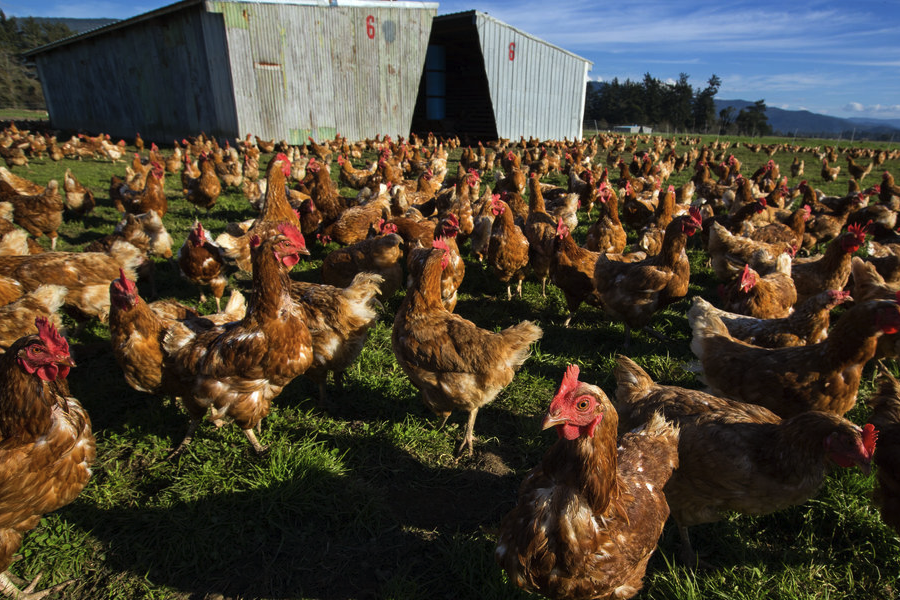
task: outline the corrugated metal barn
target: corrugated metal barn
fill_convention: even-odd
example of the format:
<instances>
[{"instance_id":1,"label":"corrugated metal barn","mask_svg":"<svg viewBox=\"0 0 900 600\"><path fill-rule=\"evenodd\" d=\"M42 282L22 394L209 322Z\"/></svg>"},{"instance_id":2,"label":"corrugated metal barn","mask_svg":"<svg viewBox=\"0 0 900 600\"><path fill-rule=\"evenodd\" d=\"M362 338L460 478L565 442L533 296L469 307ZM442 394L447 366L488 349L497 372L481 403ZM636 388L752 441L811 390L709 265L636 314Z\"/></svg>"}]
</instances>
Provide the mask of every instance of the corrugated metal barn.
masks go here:
<instances>
[{"instance_id":1,"label":"corrugated metal barn","mask_svg":"<svg viewBox=\"0 0 900 600\"><path fill-rule=\"evenodd\" d=\"M311 136L319 140L341 133L351 139L409 133L436 3L404 1L392 2L349 0L279 0L245 1L187 0L35 49L28 54L36 63L53 127L96 131L130 139L138 130L145 139L166 141L202 131L220 138L243 137L247 132L296 144Z\"/></svg>"},{"instance_id":2,"label":"corrugated metal barn","mask_svg":"<svg viewBox=\"0 0 900 600\"><path fill-rule=\"evenodd\" d=\"M532 137L543 139L581 138L586 86L591 62L510 26L476 10L436 17L433 23L426 62L413 122L413 131L464 135L485 139Z\"/></svg>"}]
</instances>

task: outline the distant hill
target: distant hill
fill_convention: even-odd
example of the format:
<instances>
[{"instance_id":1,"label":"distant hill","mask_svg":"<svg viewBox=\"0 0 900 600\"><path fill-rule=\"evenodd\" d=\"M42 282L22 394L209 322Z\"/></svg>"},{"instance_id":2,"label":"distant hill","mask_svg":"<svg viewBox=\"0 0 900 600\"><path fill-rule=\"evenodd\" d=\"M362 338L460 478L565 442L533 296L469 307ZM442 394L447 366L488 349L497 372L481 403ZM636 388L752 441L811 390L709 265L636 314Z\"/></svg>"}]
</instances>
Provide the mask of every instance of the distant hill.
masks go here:
<instances>
[{"instance_id":1,"label":"distant hill","mask_svg":"<svg viewBox=\"0 0 900 600\"><path fill-rule=\"evenodd\" d=\"M858 118L848 119L833 117L804 110L786 110L767 106L766 113L769 123L777 134L792 136L833 137L838 136L857 139L863 138L878 139L888 139L895 134L900 140L900 120L896 119L887 120ZM733 107L737 112L755 103L742 100L723 100L715 99L716 113L729 106Z\"/></svg>"},{"instance_id":2,"label":"distant hill","mask_svg":"<svg viewBox=\"0 0 900 600\"><path fill-rule=\"evenodd\" d=\"M50 23L58 23L66 25L70 29L77 34L106 25L116 22L117 19L96 18L92 19L86 18L64 18L42 17L33 17L36 22L41 23L45 22Z\"/></svg>"}]
</instances>

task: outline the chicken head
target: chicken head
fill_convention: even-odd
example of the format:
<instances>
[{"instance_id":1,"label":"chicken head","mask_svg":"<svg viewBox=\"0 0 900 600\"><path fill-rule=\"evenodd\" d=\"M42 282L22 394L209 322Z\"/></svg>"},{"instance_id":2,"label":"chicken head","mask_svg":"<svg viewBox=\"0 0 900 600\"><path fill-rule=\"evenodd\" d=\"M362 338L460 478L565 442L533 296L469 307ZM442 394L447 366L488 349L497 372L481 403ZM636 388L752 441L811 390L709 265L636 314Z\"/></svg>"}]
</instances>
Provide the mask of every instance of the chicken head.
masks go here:
<instances>
[{"instance_id":1,"label":"chicken head","mask_svg":"<svg viewBox=\"0 0 900 600\"><path fill-rule=\"evenodd\" d=\"M542 423L542 429L556 427L558 437L572 440L582 437L593 437L596 428L604 417L610 403L604 392L599 388L578 381L579 371L578 365L569 365L558 390L551 403Z\"/></svg>"},{"instance_id":2,"label":"chicken head","mask_svg":"<svg viewBox=\"0 0 900 600\"><path fill-rule=\"evenodd\" d=\"M38 331L37 336L20 350L17 355L17 362L24 371L30 374L36 374L42 381L54 381L58 378L65 378L70 370L75 364L70 355L68 343L51 322L46 317L39 317L34 320Z\"/></svg>"},{"instance_id":3,"label":"chicken head","mask_svg":"<svg viewBox=\"0 0 900 600\"><path fill-rule=\"evenodd\" d=\"M825 438L824 443L829 459L839 466L845 468L859 466L864 473L868 474L876 445L878 432L871 423L867 423L861 430L852 432L838 431L833 432Z\"/></svg>"}]
</instances>

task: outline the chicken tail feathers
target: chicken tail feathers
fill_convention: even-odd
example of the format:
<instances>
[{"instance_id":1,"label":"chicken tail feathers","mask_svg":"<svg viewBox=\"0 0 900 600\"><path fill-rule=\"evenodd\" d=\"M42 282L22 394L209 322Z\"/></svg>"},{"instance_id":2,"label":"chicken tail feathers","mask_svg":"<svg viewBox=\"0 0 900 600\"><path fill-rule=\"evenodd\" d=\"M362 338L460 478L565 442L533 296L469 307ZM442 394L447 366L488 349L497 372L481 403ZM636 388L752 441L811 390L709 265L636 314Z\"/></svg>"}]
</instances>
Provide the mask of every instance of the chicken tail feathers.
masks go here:
<instances>
[{"instance_id":1,"label":"chicken tail feathers","mask_svg":"<svg viewBox=\"0 0 900 600\"><path fill-rule=\"evenodd\" d=\"M132 244L126 241L115 241L108 253L116 262L125 273L128 278L133 280L137 280L137 269L143 261L144 258L141 250Z\"/></svg>"},{"instance_id":2,"label":"chicken tail feathers","mask_svg":"<svg viewBox=\"0 0 900 600\"><path fill-rule=\"evenodd\" d=\"M235 289L233 290L225 307L223 313L229 316L230 321L237 321L245 318L247 305L245 296L239 291Z\"/></svg>"},{"instance_id":3,"label":"chicken tail feathers","mask_svg":"<svg viewBox=\"0 0 900 600\"><path fill-rule=\"evenodd\" d=\"M0 256L6 256L29 255L30 251L27 241L28 237L28 233L22 229L17 229L4 234L0 240Z\"/></svg>"},{"instance_id":4,"label":"chicken tail feathers","mask_svg":"<svg viewBox=\"0 0 900 600\"><path fill-rule=\"evenodd\" d=\"M538 326L530 321L523 321L515 325L503 330L501 333L505 342L510 346L508 365L515 369L522 365L526 359L530 356L531 350L531 344L541 338L543 334L542 329Z\"/></svg>"},{"instance_id":5,"label":"chicken tail feathers","mask_svg":"<svg viewBox=\"0 0 900 600\"><path fill-rule=\"evenodd\" d=\"M636 363L631 359L623 355L618 355L614 372L614 377L617 383L616 401L619 406L624 406L643 396L653 384L651 377Z\"/></svg>"},{"instance_id":6,"label":"chicken tail feathers","mask_svg":"<svg viewBox=\"0 0 900 600\"><path fill-rule=\"evenodd\" d=\"M44 284L37 287L31 294L36 299L47 309L48 313L52 314L59 310L64 303L68 290L66 287L52 284Z\"/></svg>"},{"instance_id":7,"label":"chicken tail feathers","mask_svg":"<svg viewBox=\"0 0 900 600\"><path fill-rule=\"evenodd\" d=\"M344 295L349 301L359 303L368 306L374 302L378 306L376 298L380 292L384 279L381 275L369 272L361 272L356 274L348 287L344 289Z\"/></svg>"}]
</instances>

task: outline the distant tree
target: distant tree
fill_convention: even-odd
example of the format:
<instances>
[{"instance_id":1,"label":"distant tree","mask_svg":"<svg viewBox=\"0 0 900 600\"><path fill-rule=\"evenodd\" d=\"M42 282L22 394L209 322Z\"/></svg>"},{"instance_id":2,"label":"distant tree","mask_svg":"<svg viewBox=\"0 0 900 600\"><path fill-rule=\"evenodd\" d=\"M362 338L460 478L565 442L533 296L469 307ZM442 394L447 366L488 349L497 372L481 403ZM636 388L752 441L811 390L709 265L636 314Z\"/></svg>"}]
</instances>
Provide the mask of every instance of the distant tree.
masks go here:
<instances>
[{"instance_id":1,"label":"distant tree","mask_svg":"<svg viewBox=\"0 0 900 600\"><path fill-rule=\"evenodd\" d=\"M679 80L673 85L668 85L664 91L665 101L664 103L667 108L668 115L668 119L672 126L683 131L690 129L692 124L691 111L692 100L694 92L688 81L689 77L687 74L682 72L679 76Z\"/></svg>"},{"instance_id":2,"label":"distant tree","mask_svg":"<svg viewBox=\"0 0 900 600\"><path fill-rule=\"evenodd\" d=\"M734 123L735 117L735 110L731 105L719 111L719 134L723 135L728 133Z\"/></svg>"},{"instance_id":3,"label":"distant tree","mask_svg":"<svg viewBox=\"0 0 900 600\"><path fill-rule=\"evenodd\" d=\"M691 87L688 74L681 73L676 83L664 83L647 72L641 82L627 80L620 82L617 77L611 81L587 86L585 106L585 119L599 121L604 120L612 124L635 124L652 126L658 129L673 127L676 131L708 131L719 124L716 119L714 98L722 81L716 75L712 75L706 88L696 90Z\"/></svg>"},{"instance_id":4,"label":"distant tree","mask_svg":"<svg viewBox=\"0 0 900 600\"><path fill-rule=\"evenodd\" d=\"M757 100L754 104L749 106L745 109L741 109L735 120L735 124L739 135L758 136L768 135L772 133L772 128L768 121L766 114L766 105L764 100Z\"/></svg>"},{"instance_id":5,"label":"distant tree","mask_svg":"<svg viewBox=\"0 0 900 600\"><path fill-rule=\"evenodd\" d=\"M715 121L715 107L714 98L718 91L721 81L719 77L713 74L708 81L708 86L694 96L693 109L694 129L699 132L708 133Z\"/></svg>"},{"instance_id":6,"label":"distant tree","mask_svg":"<svg viewBox=\"0 0 900 600\"><path fill-rule=\"evenodd\" d=\"M0 107L39 109L46 108L41 88L33 67L27 64L21 56L21 53L42 45L73 35L73 31L64 24L47 21L40 22L30 17L20 20L14 17L9 18L0 10Z\"/></svg>"}]
</instances>

